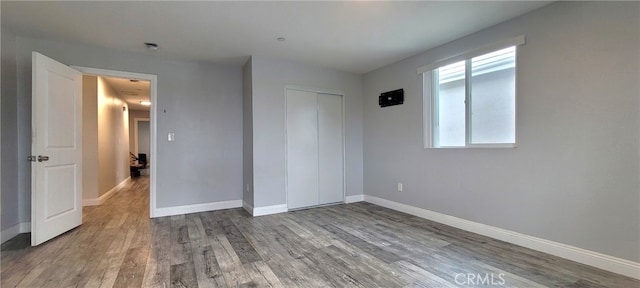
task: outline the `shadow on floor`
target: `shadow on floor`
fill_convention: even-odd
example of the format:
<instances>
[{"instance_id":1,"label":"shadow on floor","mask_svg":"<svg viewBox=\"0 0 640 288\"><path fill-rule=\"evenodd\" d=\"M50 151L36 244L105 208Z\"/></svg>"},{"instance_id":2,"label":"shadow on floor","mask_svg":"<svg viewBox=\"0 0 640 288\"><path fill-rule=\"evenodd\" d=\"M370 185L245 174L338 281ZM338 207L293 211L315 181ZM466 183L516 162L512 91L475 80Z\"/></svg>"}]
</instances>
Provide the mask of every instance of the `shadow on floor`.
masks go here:
<instances>
[{"instance_id":1,"label":"shadow on floor","mask_svg":"<svg viewBox=\"0 0 640 288\"><path fill-rule=\"evenodd\" d=\"M20 234L4 243L0 246L0 251L11 251L23 249L30 247L31 239L31 233L22 233L24 234Z\"/></svg>"}]
</instances>

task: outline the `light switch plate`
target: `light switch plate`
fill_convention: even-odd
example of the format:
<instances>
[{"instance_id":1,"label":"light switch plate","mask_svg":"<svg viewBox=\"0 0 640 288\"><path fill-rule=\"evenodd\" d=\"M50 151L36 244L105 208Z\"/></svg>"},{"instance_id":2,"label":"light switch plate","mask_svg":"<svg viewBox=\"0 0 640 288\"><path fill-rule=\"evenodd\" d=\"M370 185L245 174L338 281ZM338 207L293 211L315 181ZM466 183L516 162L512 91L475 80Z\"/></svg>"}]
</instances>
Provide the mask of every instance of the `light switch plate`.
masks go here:
<instances>
[{"instance_id":1,"label":"light switch plate","mask_svg":"<svg viewBox=\"0 0 640 288\"><path fill-rule=\"evenodd\" d=\"M169 142L174 142L175 140L175 133L171 132L168 133L168 138L167 138Z\"/></svg>"}]
</instances>

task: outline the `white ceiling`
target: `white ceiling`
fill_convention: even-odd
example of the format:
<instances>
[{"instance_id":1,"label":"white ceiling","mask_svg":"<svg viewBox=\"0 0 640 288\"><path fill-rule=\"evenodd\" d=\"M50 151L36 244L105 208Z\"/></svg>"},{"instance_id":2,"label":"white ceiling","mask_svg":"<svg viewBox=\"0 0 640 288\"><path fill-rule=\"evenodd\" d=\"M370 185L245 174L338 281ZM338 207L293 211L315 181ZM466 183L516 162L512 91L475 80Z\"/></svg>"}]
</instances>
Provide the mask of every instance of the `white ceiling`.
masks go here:
<instances>
[{"instance_id":1,"label":"white ceiling","mask_svg":"<svg viewBox=\"0 0 640 288\"><path fill-rule=\"evenodd\" d=\"M1 22L20 35L147 53L143 42L154 42L161 45L157 56L242 65L251 54L284 59L358 73L365 73L536 9L549 3L549 1L486 1L452 2L448 1L388 2L355 1L341 2L313 2L309 1L287 2L187 2L183 1L169 2L146 1L140 2L119 1L53 2L13 2L1 1ZM277 36L287 37L285 42L276 41Z\"/></svg>"},{"instance_id":2,"label":"white ceiling","mask_svg":"<svg viewBox=\"0 0 640 288\"><path fill-rule=\"evenodd\" d=\"M119 95L121 99L128 103L129 110L139 110L146 111L150 110L148 106L141 105L139 101L150 101L150 82L141 80L136 82L129 81L132 79L119 78L111 77L102 77L108 85L112 87Z\"/></svg>"}]
</instances>

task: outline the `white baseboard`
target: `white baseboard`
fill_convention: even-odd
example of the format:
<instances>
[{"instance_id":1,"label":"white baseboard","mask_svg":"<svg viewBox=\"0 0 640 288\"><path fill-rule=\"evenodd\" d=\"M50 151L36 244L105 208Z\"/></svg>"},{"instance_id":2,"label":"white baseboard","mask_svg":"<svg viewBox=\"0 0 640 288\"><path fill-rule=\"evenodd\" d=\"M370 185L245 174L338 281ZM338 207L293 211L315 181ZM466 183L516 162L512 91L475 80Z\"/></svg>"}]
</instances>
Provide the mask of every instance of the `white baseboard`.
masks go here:
<instances>
[{"instance_id":1,"label":"white baseboard","mask_svg":"<svg viewBox=\"0 0 640 288\"><path fill-rule=\"evenodd\" d=\"M87 199L83 199L82 202L82 206L95 206L100 205L100 199L98 198L89 198Z\"/></svg>"},{"instance_id":2,"label":"white baseboard","mask_svg":"<svg viewBox=\"0 0 640 288\"><path fill-rule=\"evenodd\" d=\"M100 205L103 203L112 196L131 180L130 176L124 180L120 183L115 186L107 192L97 198L93 198L83 199L83 206L93 206Z\"/></svg>"},{"instance_id":3,"label":"white baseboard","mask_svg":"<svg viewBox=\"0 0 640 288\"><path fill-rule=\"evenodd\" d=\"M1 231L0 234L0 244L5 242L9 240L22 233L27 233L31 231L31 223L29 222L25 222L23 223L19 223L11 227Z\"/></svg>"},{"instance_id":4,"label":"white baseboard","mask_svg":"<svg viewBox=\"0 0 640 288\"><path fill-rule=\"evenodd\" d=\"M360 202L364 201L364 195L362 194L358 194L360 195L356 195L346 196L345 201L346 204L351 203Z\"/></svg>"},{"instance_id":5,"label":"white baseboard","mask_svg":"<svg viewBox=\"0 0 640 288\"><path fill-rule=\"evenodd\" d=\"M178 215L211 211L243 207L243 200L232 200L230 201L212 202L208 203L187 205L159 208L154 209L153 218L160 217Z\"/></svg>"},{"instance_id":6,"label":"white baseboard","mask_svg":"<svg viewBox=\"0 0 640 288\"><path fill-rule=\"evenodd\" d=\"M257 207L253 208L253 213L251 213L254 217L274 214L283 213L288 211L287 205L285 204L281 204L279 205L265 206L261 207Z\"/></svg>"},{"instance_id":7,"label":"white baseboard","mask_svg":"<svg viewBox=\"0 0 640 288\"><path fill-rule=\"evenodd\" d=\"M245 201L243 201L243 207L249 214L253 215L253 206L247 202Z\"/></svg>"},{"instance_id":8,"label":"white baseboard","mask_svg":"<svg viewBox=\"0 0 640 288\"><path fill-rule=\"evenodd\" d=\"M31 222L22 222L24 223L20 223L20 233L26 233L31 232Z\"/></svg>"},{"instance_id":9,"label":"white baseboard","mask_svg":"<svg viewBox=\"0 0 640 288\"><path fill-rule=\"evenodd\" d=\"M503 229L475 222L420 208L380 198L374 196L364 195L364 201L391 209L399 211L468 231L521 246L598 268L637 279L640 279L640 263L635 262L576 247Z\"/></svg>"},{"instance_id":10,"label":"white baseboard","mask_svg":"<svg viewBox=\"0 0 640 288\"><path fill-rule=\"evenodd\" d=\"M130 181L131 181L131 177L129 176L120 183L115 186L107 192L105 193L99 197L98 198L100 202L100 204L105 202L105 201L111 197L122 188Z\"/></svg>"}]
</instances>

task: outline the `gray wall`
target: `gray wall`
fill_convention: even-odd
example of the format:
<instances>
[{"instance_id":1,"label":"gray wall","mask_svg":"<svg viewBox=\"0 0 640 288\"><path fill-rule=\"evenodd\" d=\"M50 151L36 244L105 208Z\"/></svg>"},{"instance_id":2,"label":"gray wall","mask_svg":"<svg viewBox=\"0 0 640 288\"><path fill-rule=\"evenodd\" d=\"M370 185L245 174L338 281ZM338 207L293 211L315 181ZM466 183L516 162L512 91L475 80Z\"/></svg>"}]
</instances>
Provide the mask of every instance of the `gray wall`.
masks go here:
<instances>
[{"instance_id":1,"label":"gray wall","mask_svg":"<svg viewBox=\"0 0 640 288\"><path fill-rule=\"evenodd\" d=\"M19 210L18 169L17 138L16 132L18 127L17 114L16 63L15 55L16 53L16 38L13 34L2 27L1 42L1 96L0 101L1 113L1 143L0 152L1 166L0 175L1 180L0 185L2 207L1 208L2 213L1 218L0 231L13 227L19 223Z\"/></svg>"},{"instance_id":2,"label":"gray wall","mask_svg":"<svg viewBox=\"0 0 640 288\"><path fill-rule=\"evenodd\" d=\"M244 180L243 193L243 201L248 204L253 206L254 202L253 191L254 191L253 182L253 129L252 82L252 59L250 58L243 67L243 176Z\"/></svg>"},{"instance_id":3,"label":"gray wall","mask_svg":"<svg viewBox=\"0 0 640 288\"><path fill-rule=\"evenodd\" d=\"M355 195L363 193L362 150L362 76L355 74L296 63L253 56L251 60L252 70L253 144L254 206L259 207L286 204L285 179L285 171L284 94L286 85L293 85L324 89L339 90L345 93L345 97L346 171L346 195Z\"/></svg>"},{"instance_id":4,"label":"gray wall","mask_svg":"<svg viewBox=\"0 0 640 288\"><path fill-rule=\"evenodd\" d=\"M640 258L640 230L639 83L639 2L559 2L507 22L468 36L367 74L364 78L364 188L366 194L610 255L638 262ZM517 149L423 149L422 81L415 71L419 67L472 48L522 34L526 36L526 44L519 49L517 69ZM405 104L381 109L376 98L382 91L405 88ZM396 192L397 182L404 182L404 192Z\"/></svg>"},{"instance_id":5,"label":"gray wall","mask_svg":"<svg viewBox=\"0 0 640 288\"><path fill-rule=\"evenodd\" d=\"M148 53L132 53L38 39L17 37L18 85L18 158L26 157L30 152L31 102L31 51L37 51L66 64L158 75L158 79L157 120L157 176L157 207L164 207L242 199L242 72L240 67L217 65L205 63L163 59ZM21 222L30 222L30 166L25 162L18 169L20 203ZM167 142L167 132L175 132L176 142Z\"/></svg>"}]
</instances>

